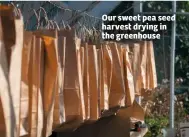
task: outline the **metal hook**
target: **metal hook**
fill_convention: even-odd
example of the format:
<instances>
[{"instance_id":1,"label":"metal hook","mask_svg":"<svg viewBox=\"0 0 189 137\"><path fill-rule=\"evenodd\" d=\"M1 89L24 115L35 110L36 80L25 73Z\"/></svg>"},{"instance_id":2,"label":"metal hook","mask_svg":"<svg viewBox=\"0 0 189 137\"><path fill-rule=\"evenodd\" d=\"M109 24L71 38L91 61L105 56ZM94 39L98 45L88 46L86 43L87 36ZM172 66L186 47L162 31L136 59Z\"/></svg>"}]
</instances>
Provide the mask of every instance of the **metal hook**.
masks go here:
<instances>
[{"instance_id":1,"label":"metal hook","mask_svg":"<svg viewBox=\"0 0 189 137\"><path fill-rule=\"evenodd\" d=\"M53 27L49 29L54 29L55 28L54 24L52 20L49 20L49 22L52 26Z\"/></svg>"},{"instance_id":2,"label":"metal hook","mask_svg":"<svg viewBox=\"0 0 189 137\"><path fill-rule=\"evenodd\" d=\"M14 12L16 17L19 18L20 18L21 15L18 9L12 1L11 4L14 8Z\"/></svg>"},{"instance_id":3,"label":"metal hook","mask_svg":"<svg viewBox=\"0 0 189 137\"><path fill-rule=\"evenodd\" d=\"M45 16L44 17L47 24L49 23L48 19L49 21L47 14L47 13L43 7L40 7L39 16L39 21L41 18L41 11L42 9Z\"/></svg>"},{"instance_id":4,"label":"metal hook","mask_svg":"<svg viewBox=\"0 0 189 137\"><path fill-rule=\"evenodd\" d=\"M39 29L40 23L40 15L37 15L37 13L35 9L33 9L34 15L36 16L37 20L37 29Z\"/></svg>"},{"instance_id":5,"label":"metal hook","mask_svg":"<svg viewBox=\"0 0 189 137\"><path fill-rule=\"evenodd\" d=\"M62 24L63 26L65 30L66 26L63 19L61 20L62 22Z\"/></svg>"},{"instance_id":6,"label":"metal hook","mask_svg":"<svg viewBox=\"0 0 189 137\"><path fill-rule=\"evenodd\" d=\"M69 29L70 31L71 29L71 28L68 22L67 21L67 25Z\"/></svg>"},{"instance_id":7,"label":"metal hook","mask_svg":"<svg viewBox=\"0 0 189 137\"><path fill-rule=\"evenodd\" d=\"M53 24L55 24L57 29L60 30L60 28L57 23L57 22L53 20L51 21L55 23Z\"/></svg>"}]
</instances>

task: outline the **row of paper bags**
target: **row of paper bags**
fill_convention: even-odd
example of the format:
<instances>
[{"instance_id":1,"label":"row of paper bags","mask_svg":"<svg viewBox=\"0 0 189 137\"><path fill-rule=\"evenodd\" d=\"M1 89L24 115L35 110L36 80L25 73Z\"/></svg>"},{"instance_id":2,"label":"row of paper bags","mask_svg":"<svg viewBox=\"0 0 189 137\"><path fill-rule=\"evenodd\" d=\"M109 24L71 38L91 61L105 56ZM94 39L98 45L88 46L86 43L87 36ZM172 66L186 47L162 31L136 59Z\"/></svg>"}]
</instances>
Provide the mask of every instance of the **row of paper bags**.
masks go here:
<instances>
[{"instance_id":1,"label":"row of paper bags","mask_svg":"<svg viewBox=\"0 0 189 137\"><path fill-rule=\"evenodd\" d=\"M151 41L146 41L138 43L125 44L112 42L106 42L97 46L85 43L75 37L73 30L43 30L32 32L24 31L22 18L15 19L12 12L8 7L0 8L0 80L1 84L0 89L0 133L2 137L17 137L25 135L31 137L48 137L54 129L63 129L71 127L77 127L85 121L98 120L101 116L103 110L107 110L116 107L120 107L131 106L134 100L136 94L140 95L142 89L150 89L155 88L157 84L156 79L156 74L153 50L153 46Z\"/></svg>"}]
</instances>

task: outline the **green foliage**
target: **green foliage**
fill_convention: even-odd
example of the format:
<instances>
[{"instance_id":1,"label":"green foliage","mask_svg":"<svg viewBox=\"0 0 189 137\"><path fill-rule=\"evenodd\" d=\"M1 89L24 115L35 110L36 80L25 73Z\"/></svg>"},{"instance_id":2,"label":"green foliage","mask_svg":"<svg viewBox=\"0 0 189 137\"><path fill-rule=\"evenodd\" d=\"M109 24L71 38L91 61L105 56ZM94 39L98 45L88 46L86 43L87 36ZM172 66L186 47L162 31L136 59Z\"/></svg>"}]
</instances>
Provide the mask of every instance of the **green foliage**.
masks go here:
<instances>
[{"instance_id":1,"label":"green foliage","mask_svg":"<svg viewBox=\"0 0 189 137\"><path fill-rule=\"evenodd\" d=\"M189 37L188 33L189 29L189 17L185 15L177 15L176 18L176 23L177 23L176 27L176 31L177 35L183 35L181 36L177 36L176 39L176 48L175 67L175 76L176 78L180 77L184 79L183 85L188 85L189 83ZM158 64L156 64L158 77L158 80L161 80L163 78L162 74L167 72L168 70L168 75L164 76L164 78L169 78L169 68L170 56L171 37L165 38L168 39L164 41L162 36L162 39L155 42L156 46L155 51L156 59ZM172 2L170 1L166 1L162 2L158 1L151 1L149 2L145 2L143 6L143 11L148 12L171 12L172 10ZM189 1L177 1L177 12L189 12ZM168 30L163 32L166 35L171 36L171 23L167 24ZM164 54L164 55L163 54L163 43L164 43L166 50ZM162 67L164 66L161 64L162 59L166 65L166 66ZM164 58L159 57L161 56L161 55L165 56ZM161 61L158 62L158 60L161 60ZM165 59L169 58L168 60ZM167 70L164 69L166 68Z\"/></svg>"},{"instance_id":2,"label":"green foliage","mask_svg":"<svg viewBox=\"0 0 189 137\"><path fill-rule=\"evenodd\" d=\"M168 117L158 116L156 117L147 117L145 118L145 122L148 126L149 129L146 135L144 136L147 137L156 137L160 135L162 135L161 130L162 129L166 127L168 127L169 120Z\"/></svg>"},{"instance_id":3,"label":"green foliage","mask_svg":"<svg viewBox=\"0 0 189 137\"><path fill-rule=\"evenodd\" d=\"M177 40L176 54L176 58L179 58L176 61L176 65L175 69L176 73L175 72L176 77L180 77L184 78L184 83L182 84L188 85L189 83L189 36L184 36L186 37L179 37ZM188 35L189 27L189 20L188 16L180 15L178 16L177 17L177 33L183 35ZM187 2L178 2L178 11L181 12L189 12L189 2L185 1Z\"/></svg>"}]
</instances>

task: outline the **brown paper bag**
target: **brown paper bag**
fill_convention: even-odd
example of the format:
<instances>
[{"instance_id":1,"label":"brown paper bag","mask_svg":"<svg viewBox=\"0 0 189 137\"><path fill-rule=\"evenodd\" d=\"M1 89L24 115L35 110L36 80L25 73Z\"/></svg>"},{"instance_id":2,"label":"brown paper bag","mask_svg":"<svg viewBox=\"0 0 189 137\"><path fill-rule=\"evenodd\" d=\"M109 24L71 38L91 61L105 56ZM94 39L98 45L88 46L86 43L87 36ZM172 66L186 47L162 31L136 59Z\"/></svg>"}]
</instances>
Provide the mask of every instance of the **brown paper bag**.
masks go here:
<instances>
[{"instance_id":1,"label":"brown paper bag","mask_svg":"<svg viewBox=\"0 0 189 137\"><path fill-rule=\"evenodd\" d=\"M55 97L55 101L53 117L53 124L54 128L59 125L65 122L66 122L65 115L63 96L63 87L64 79L65 59L66 37L59 35L60 34L58 31L58 38L56 51L57 55L58 63L57 82L56 88L55 93L56 91Z\"/></svg>"},{"instance_id":2,"label":"brown paper bag","mask_svg":"<svg viewBox=\"0 0 189 137\"><path fill-rule=\"evenodd\" d=\"M15 44L16 42L16 31L15 20L13 12L13 8L10 6L2 6L1 4L0 8L1 28L1 32L2 30L1 35L2 39L4 39L4 41L3 41L5 45L5 51L6 55L4 56L7 58L8 68L9 71L10 67L10 62L11 58L12 48Z\"/></svg>"},{"instance_id":3,"label":"brown paper bag","mask_svg":"<svg viewBox=\"0 0 189 137\"><path fill-rule=\"evenodd\" d=\"M83 83L82 72L82 68L81 64L82 66L81 59L81 51L80 53L81 49L80 51L81 47L81 39L77 38L75 38L76 49L77 59L77 65L78 73L79 83L80 99L80 116L84 122L85 118L86 120L85 107L84 101L83 88Z\"/></svg>"},{"instance_id":4,"label":"brown paper bag","mask_svg":"<svg viewBox=\"0 0 189 137\"><path fill-rule=\"evenodd\" d=\"M103 61L104 65L103 64L104 68L104 72L107 72L107 79L106 77L107 81L107 90L108 88L107 94L105 89L104 92L105 90L104 94L106 105L108 110L109 108L109 100L111 85L112 80L113 64L112 53L110 49L107 45L103 45L103 51L104 61L103 59L104 63ZM105 74L105 76L104 79L106 76Z\"/></svg>"},{"instance_id":5,"label":"brown paper bag","mask_svg":"<svg viewBox=\"0 0 189 137\"><path fill-rule=\"evenodd\" d=\"M147 60L147 58L149 58L147 55L147 42L145 41L143 42L141 42L140 50L141 60L140 68L141 80L141 87L142 89L146 89L146 73L147 73L149 72L146 72Z\"/></svg>"},{"instance_id":6,"label":"brown paper bag","mask_svg":"<svg viewBox=\"0 0 189 137\"><path fill-rule=\"evenodd\" d=\"M43 126L42 127L38 127L39 131L38 129L37 133L40 137L41 128L43 127L42 132L42 136L47 136L51 135L52 131L54 105L55 95L55 91L54 86L55 88L55 83L57 72L57 56L55 48L56 48L57 40L55 39L56 33L54 30L41 30L39 31L34 32L34 35L39 38L42 38L42 47L44 47L44 49L45 55L41 55L43 56L45 61L43 67L44 65L44 76L40 76L45 79L44 80L42 84L43 88L42 95L41 94L42 98L43 107L44 111L43 120L41 119L42 122L38 121L38 122L42 123L37 125L41 126ZM42 107L38 106L38 110L40 110L40 108ZM40 111L38 111L38 114L40 114Z\"/></svg>"},{"instance_id":7,"label":"brown paper bag","mask_svg":"<svg viewBox=\"0 0 189 137\"><path fill-rule=\"evenodd\" d=\"M23 23L22 16L20 19L16 19L15 22L16 43L15 44L12 48L11 55L10 66L9 73L9 77L10 87L13 104L15 116L16 127L16 131L15 136L19 136L19 134L20 128L19 130L20 124L20 101L21 77L21 68L22 56L23 38Z\"/></svg>"},{"instance_id":8,"label":"brown paper bag","mask_svg":"<svg viewBox=\"0 0 189 137\"><path fill-rule=\"evenodd\" d=\"M59 94L60 96L58 88L59 86L58 74L56 77L55 86L54 84L55 94L54 108L53 115L53 129L54 129L62 123L64 122L60 120L63 120L61 119L60 119L60 115L59 110L60 106L59 101L59 96L60 98Z\"/></svg>"},{"instance_id":9,"label":"brown paper bag","mask_svg":"<svg viewBox=\"0 0 189 137\"><path fill-rule=\"evenodd\" d=\"M117 116L121 116L133 118L138 121L144 121L145 112L143 108L135 101L134 101L132 106L125 108L119 110L117 114Z\"/></svg>"},{"instance_id":10,"label":"brown paper bag","mask_svg":"<svg viewBox=\"0 0 189 137\"><path fill-rule=\"evenodd\" d=\"M155 61L154 54L153 45L152 41L148 41L147 44L147 51L148 53L147 52L148 56L149 63L148 61L150 75L149 82L149 88L152 89L157 87L157 81L156 70Z\"/></svg>"},{"instance_id":11,"label":"brown paper bag","mask_svg":"<svg viewBox=\"0 0 189 137\"><path fill-rule=\"evenodd\" d=\"M33 131L32 130L32 126L33 128L32 123L33 125L32 120L32 116L33 108L35 113L35 115L37 111L35 107L34 109L33 106L33 99L32 101L33 95L32 97L33 93L32 95L33 91L33 86L32 82L33 83L32 79L33 77L32 72L33 74L33 66L32 68L33 64L33 49L35 37L33 35L32 37L31 48L29 56L28 67L29 65L28 70L28 79L29 95L29 109L28 118L29 116L28 121L29 121L28 124L29 125L28 128L29 135L28 136L30 137ZM34 132L36 133L36 128Z\"/></svg>"},{"instance_id":12,"label":"brown paper bag","mask_svg":"<svg viewBox=\"0 0 189 137\"><path fill-rule=\"evenodd\" d=\"M43 119L43 86L44 70L44 44L43 46L41 37L38 37L36 36L33 52L33 66L35 66L32 73L34 77L33 80L33 85L36 86L37 94L37 137L41 137L42 135Z\"/></svg>"},{"instance_id":13,"label":"brown paper bag","mask_svg":"<svg viewBox=\"0 0 189 137\"><path fill-rule=\"evenodd\" d=\"M62 37L63 36L66 37L66 49L65 56L64 83L64 88L63 92L64 96L65 116L65 120L66 122L65 124L61 125L56 131L65 130L71 128L75 128L79 126L83 121L85 116L85 112L83 94L82 84L81 71L81 66L79 66L80 58L80 54L77 54L80 47L80 39L75 38L73 30L65 30L61 32ZM66 124L67 123L70 123L68 124L70 125Z\"/></svg>"},{"instance_id":14,"label":"brown paper bag","mask_svg":"<svg viewBox=\"0 0 189 137\"><path fill-rule=\"evenodd\" d=\"M83 84L83 91L84 95L85 109L86 119L87 121L90 117L90 95L89 90L90 92L89 85L89 63L88 59L89 61L88 56L88 44L86 43L84 47L84 69Z\"/></svg>"},{"instance_id":15,"label":"brown paper bag","mask_svg":"<svg viewBox=\"0 0 189 137\"><path fill-rule=\"evenodd\" d=\"M24 35L24 43L22 53L22 72L21 77L22 75L21 81L22 79L21 83L20 106L20 136L23 136L28 134L29 132L29 127L28 122L29 114L28 116L29 110L29 78L29 74L28 76L30 54L32 46L32 33L30 32L26 32L25 30Z\"/></svg>"},{"instance_id":16,"label":"brown paper bag","mask_svg":"<svg viewBox=\"0 0 189 137\"><path fill-rule=\"evenodd\" d=\"M99 81L100 85L99 83L100 89L100 106L101 110L108 110L109 106L109 90L110 88L108 86L108 80L111 81L108 78L107 70L108 72L107 68L107 64L105 63L109 63L106 60L106 55L108 55L108 51L106 51L106 48L103 48L102 45L99 51L99 53L98 57L99 55L98 61L99 59L99 68L100 74L99 72L100 81L99 79L100 83ZM108 68L111 72L111 67Z\"/></svg>"},{"instance_id":17,"label":"brown paper bag","mask_svg":"<svg viewBox=\"0 0 189 137\"><path fill-rule=\"evenodd\" d=\"M44 106L44 121L43 136L48 137L52 132L53 115L54 103L55 96L55 92L54 88L57 74L57 63L56 50L55 45L56 47L55 38L44 36L43 35L43 39L45 51L45 56L44 77L44 92L43 90L44 94L43 102Z\"/></svg>"},{"instance_id":18,"label":"brown paper bag","mask_svg":"<svg viewBox=\"0 0 189 137\"><path fill-rule=\"evenodd\" d=\"M150 89L150 59L147 57L149 56L148 52L149 54L148 49L148 42L147 44L147 54L146 67L146 72L149 72L147 73L146 74L146 89Z\"/></svg>"},{"instance_id":19,"label":"brown paper bag","mask_svg":"<svg viewBox=\"0 0 189 137\"><path fill-rule=\"evenodd\" d=\"M126 48L123 50L124 54L123 52L124 65L125 77L125 81L126 97L126 106L130 106L132 105L135 98L134 84L132 71L131 64L129 57L129 52L127 48ZM128 47L127 45L126 47Z\"/></svg>"},{"instance_id":20,"label":"brown paper bag","mask_svg":"<svg viewBox=\"0 0 189 137\"><path fill-rule=\"evenodd\" d=\"M0 98L1 96L0 102L1 100L0 109L0 133L2 137L10 137L14 136L15 117L14 115L12 99L10 95L10 90L8 78L8 70L6 58L5 49L5 45L3 41L2 37L0 37L0 49L1 53L0 54L0 75L1 81L0 79L1 84L0 89ZM1 27L1 22L0 24L0 29Z\"/></svg>"},{"instance_id":21,"label":"brown paper bag","mask_svg":"<svg viewBox=\"0 0 189 137\"><path fill-rule=\"evenodd\" d=\"M33 85L31 91L32 94L30 96L34 96L31 102L32 105L30 105L31 109L34 109L30 111L37 111L32 113L30 121L31 127L30 136L34 136L41 137L43 134L43 128L45 121L47 118L44 117L44 105L43 107L44 101L44 80L43 82L44 76L45 63L44 60L44 46L42 38L44 34L53 35L55 35L51 33L55 31L42 30L44 31L39 30L41 31L34 31L33 34L34 35L32 55L33 55L32 60L32 68L31 72L32 78L32 82L31 84ZM51 132L50 130L50 132L49 135ZM33 97L29 97L31 98Z\"/></svg>"},{"instance_id":22,"label":"brown paper bag","mask_svg":"<svg viewBox=\"0 0 189 137\"><path fill-rule=\"evenodd\" d=\"M96 46L94 45L89 45L88 48L88 55L89 67L90 65L89 70L89 86L90 102L90 120L96 120L99 118L99 114L98 97L99 96L98 89L98 69L97 71L98 66L97 59L97 55Z\"/></svg>"},{"instance_id":23,"label":"brown paper bag","mask_svg":"<svg viewBox=\"0 0 189 137\"><path fill-rule=\"evenodd\" d=\"M142 97L143 95L143 100L148 101L154 100L153 99L153 92L154 94L153 90L147 89L143 89L141 92Z\"/></svg>"},{"instance_id":24,"label":"brown paper bag","mask_svg":"<svg viewBox=\"0 0 189 137\"><path fill-rule=\"evenodd\" d=\"M9 97L10 103L6 103L6 107L8 104L8 109L10 109L10 111L4 110L5 114L4 116L6 125L12 127L8 129L8 127L7 128L8 131L6 132L7 136L19 136L19 126L20 118L19 120L20 106L20 97L21 67L21 60L23 41L23 22L22 17L17 18L16 20L13 16L13 10L11 7L1 6L0 9L0 15L1 29L2 31L0 35L2 43L1 46L2 55L4 56L4 62L2 62L3 66L2 74L6 73L4 77L5 81L4 80L4 84L2 79L2 84L6 85L7 84L8 89L7 93L9 93ZM2 104L5 105L5 104L4 99L2 99ZM7 122L7 113L9 116L9 120ZM4 92L7 91L5 87ZM9 99L5 97L7 101ZM10 87L8 86L10 83ZM12 119L10 119L11 116Z\"/></svg>"},{"instance_id":25,"label":"brown paper bag","mask_svg":"<svg viewBox=\"0 0 189 137\"><path fill-rule=\"evenodd\" d=\"M9 80L9 71L11 52L11 48L14 44L15 46L15 28L13 14L13 9L10 7L4 6L0 6L0 53L1 51L0 56L0 83L1 81L0 91L1 105L0 109L1 113L0 118L0 128L0 133L2 137L12 137L16 135L17 135L16 129L15 112L14 114L13 102L10 89Z\"/></svg>"},{"instance_id":26,"label":"brown paper bag","mask_svg":"<svg viewBox=\"0 0 189 137\"><path fill-rule=\"evenodd\" d=\"M98 90L98 94L99 92L98 97L98 108L99 106L98 110L100 113L102 109L103 111L104 101L104 97L102 89L102 83L103 85L102 80L103 80L102 71L102 63L101 50L100 49L96 49L97 55L97 74L98 84L97 82L98 86L97 88Z\"/></svg>"},{"instance_id":27,"label":"brown paper bag","mask_svg":"<svg viewBox=\"0 0 189 137\"><path fill-rule=\"evenodd\" d=\"M59 31L53 30L39 30L41 31L36 31L35 34L41 36L47 36L51 37L56 38L55 41L56 46L55 47L56 52L56 56L58 63L57 72L56 81L54 86L55 98L53 103L54 107L52 111L53 111L53 129L54 129L59 126L66 121L65 118L66 118L65 113L63 98L63 88L64 78L65 60L65 55L66 39L64 36L64 30Z\"/></svg>"},{"instance_id":28,"label":"brown paper bag","mask_svg":"<svg viewBox=\"0 0 189 137\"><path fill-rule=\"evenodd\" d=\"M43 69L44 63L44 49L43 47L41 38L33 35L32 44L29 61L29 68L28 72L29 78L28 82L29 88L29 136L34 137L40 137L42 136L43 120L43 78L44 67Z\"/></svg>"},{"instance_id":29,"label":"brown paper bag","mask_svg":"<svg viewBox=\"0 0 189 137\"><path fill-rule=\"evenodd\" d=\"M81 83L83 90L83 96L82 94L83 98L84 108L81 108L81 112L84 110L86 112L82 113L86 115L83 117L86 121L88 119L87 116L87 108L86 110L87 107L85 105L86 102L85 102L84 87L84 83L83 85L84 79L84 64L85 58L83 57L85 57L84 53L85 55L84 47L80 47L79 52L80 50L80 55L81 69L81 79L82 79Z\"/></svg>"},{"instance_id":30,"label":"brown paper bag","mask_svg":"<svg viewBox=\"0 0 189 137\"><path fill-rule=\"evenodd\" d=\"M112 77L110 93L109 103L110 107L124 106L123 101L125 98L125 89L123 75L122 63L121 62L120 51L119 51L117 46L116 43L109 43L112 54L113 62L113 68Z\"/></svg>"},{"instance_id":31,"label":"brown paper bag","mask_svg":"<svg viewBox=\"0 0 189 137\"><path fill-rule=\"evenodd\" d=\"M141 76L140 71L141 73L140 68L141 61L140 48L140 43L136 43L132 44L133 46L133 74L135 89L135 93L136 95L140 95L141 85Z\"/></svg>"},{"instance_id":32,"label":"brown paper bag","mask_svg":"<svg viewBox=\"0 0 189 137\"><path fill-rule=\"evenodd\" d=\"M119 55L120 59L121 71L122 82L124 86L124 90L125 94L122 100L121 101L121 106L124 107L125 107L126 100L126 96L125 85L124 79L125 79L124 75L124 71L123 58L124 51L122 50L124 50L122 46L119 44L118 45Z\"/></svg>"},{"instance_id":33,"label":"brown paper bag","mask_svg":"<svg viewBox=\"0 0 189 137\"><path fill-rule=\"evenodd\" d=\"M102 86L102 79L101 81L102 77L102 68L101 70L102 66L102 60L101 53L101 49L99 48L100 49L96 49L97 55L97 78L98 84L97 82L98 96L98 105L99 119L101 116L101 110L105 110L100 106L104 105L101 103L104 102L104 95L102 98L102 90L101 92Z\"/></svg>"},{"instance_id":34,"label":"brown paper bag","mask_svg":"<svg viewBox=\"0 0 189 137\"><path fill-rule=\"evenodd\" d=\"M81 61L80 60L81 64L81 71L82 79L83 81L84 73L84 56L85 50L84 52L84 47L81 47L80 49L81 59L80 57Z\"/></svg>"}]
</instances>

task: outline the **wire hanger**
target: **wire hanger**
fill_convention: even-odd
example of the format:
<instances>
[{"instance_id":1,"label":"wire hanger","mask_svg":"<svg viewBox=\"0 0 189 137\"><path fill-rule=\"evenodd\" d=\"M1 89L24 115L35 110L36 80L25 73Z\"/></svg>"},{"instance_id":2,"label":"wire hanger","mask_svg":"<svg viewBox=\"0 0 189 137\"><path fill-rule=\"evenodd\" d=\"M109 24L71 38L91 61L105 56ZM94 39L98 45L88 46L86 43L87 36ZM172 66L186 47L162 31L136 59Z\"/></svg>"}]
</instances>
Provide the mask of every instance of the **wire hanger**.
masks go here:
<instances>
[{"instance_id":1,"label":"wire hanger","mask_svg":"<svg viewBox=\"0 0 189 137\"><path fill-rule=\"evenodd\" d=\"M44 8L42 7L39 8L39 12L38 15L35 9L33 9L34 13L35 17L36 15L37 21L37 29L41 28L43 27L39 25L41 25L41 12L42 10L44 14L44 18L46 22L47 26L48 29L49 25L49 20L46 12Z\"/></svg>"},{"instance_id":2,"label":"wire hanger","mask_svg":"<svg viewBox=\"0 0 189 137\"><path fill-rule=\"evenodd\" d=\"M49 22L49 18L48 18L46 10L42 7L40 7L39 14L39 22L40 20L39 26L41 22L41 12L42 10L44 14L44 18L47 24L48 26L48 24L51 25L48 23L52 23L51 24L53 23ZM40 25L40 27L41 27L41 26Z\"/></svg>"}]
</instances>

